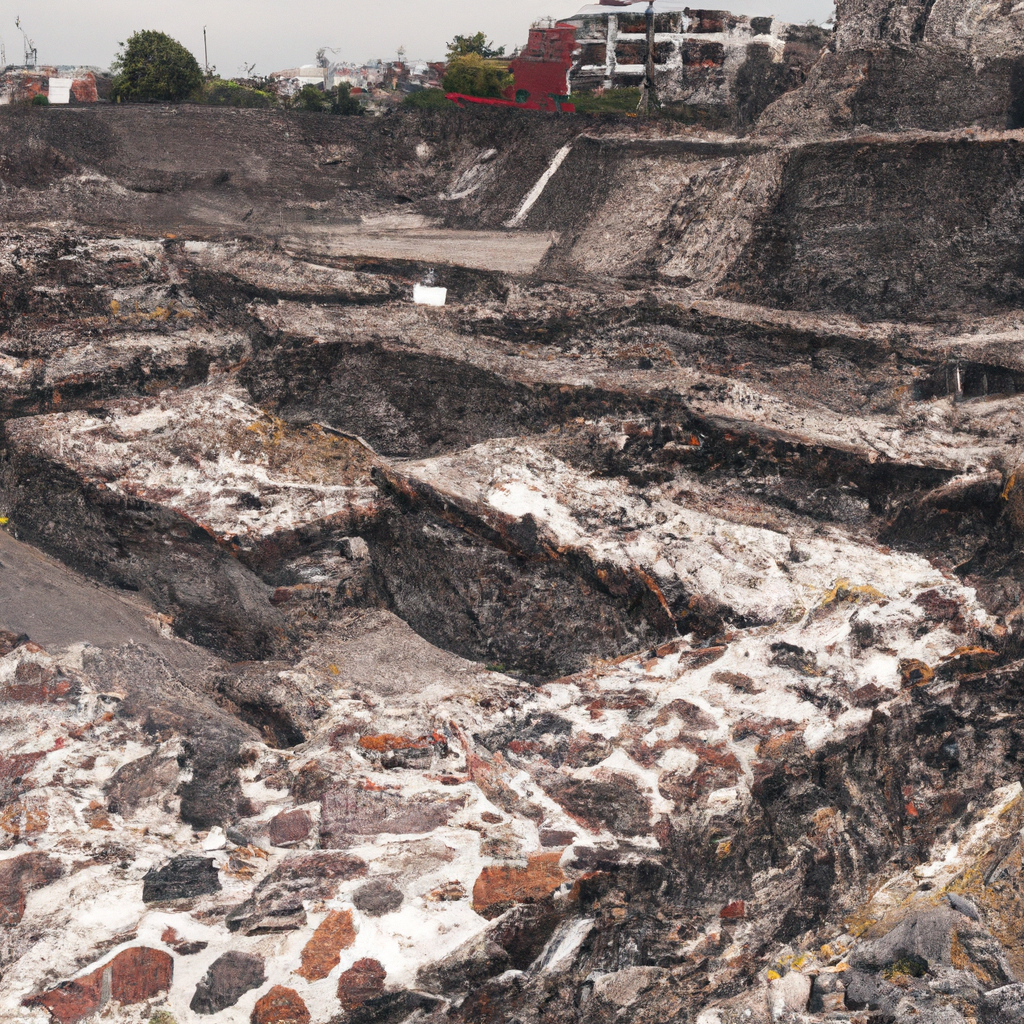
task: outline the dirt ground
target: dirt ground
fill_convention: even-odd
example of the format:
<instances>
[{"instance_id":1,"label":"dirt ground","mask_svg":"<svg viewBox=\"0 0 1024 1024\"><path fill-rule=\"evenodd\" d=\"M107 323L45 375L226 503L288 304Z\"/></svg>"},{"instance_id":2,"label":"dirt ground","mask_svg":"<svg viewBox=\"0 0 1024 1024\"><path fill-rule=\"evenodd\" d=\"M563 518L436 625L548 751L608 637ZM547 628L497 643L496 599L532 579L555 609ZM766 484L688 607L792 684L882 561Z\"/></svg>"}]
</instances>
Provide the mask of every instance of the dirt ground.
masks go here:
<instances>
[{"instance_id":1,"label":"dirt ground","mask_svg":"<svg viewBox=\"0 0 1024 1024\"><path fill-rule=\"evenodd\" d=\"M530 232L466 231L427 228L421 229L376 230L362 227L330 227L310 230L302 239L283 239L285 243L311 244L331 256L354 256L447 264L478 270L486 270L511 274L529 274L534 272L552 244L557 241L557 235L549 232Z\"/></svg>"},{"instance_id":2,"label":"dirt ground","mask_svg":"<svg viewBox=\"0 0 1024 1024\"><path fill-rule=\"evenodd\" d=\"M87 643L104 649L113 649L128 643L137 643L155 650L173 663L199 665L213 661L208 654L174 638L166 638L159 633L154 614L141 600L119 595L86 579L38 550L16 540L6 531L0 529L0 628L28 636L45 649L58 649L78 643Z\"/></svg>"}]
</instances>

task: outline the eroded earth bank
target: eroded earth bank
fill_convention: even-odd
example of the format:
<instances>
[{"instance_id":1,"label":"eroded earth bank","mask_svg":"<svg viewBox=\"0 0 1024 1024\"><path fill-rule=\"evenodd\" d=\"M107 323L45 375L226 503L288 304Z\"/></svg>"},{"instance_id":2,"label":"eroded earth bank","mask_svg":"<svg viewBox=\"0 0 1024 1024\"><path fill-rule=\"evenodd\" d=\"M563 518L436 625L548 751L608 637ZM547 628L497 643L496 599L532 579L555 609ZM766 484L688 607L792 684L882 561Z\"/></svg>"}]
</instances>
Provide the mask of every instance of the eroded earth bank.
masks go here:
<instances>
[{"instance_id":1,"label":"eroded earth bank","mask_svg":"<svg viewBox=\"0 0 1024 1024\"><path fill-rule=\"evenodd\" d=\"M804 86L774 102L742 136L681 125L470 112L360 120L164 107L4 112L0 285L0 1020L308 1024L844 1021L1003 1024L1024 1019L1024 725L1024 454L1024 5L850 3ZM415 306L411 290L426 280L449 289L445 308Z\"/></svg>"}]
</instances>

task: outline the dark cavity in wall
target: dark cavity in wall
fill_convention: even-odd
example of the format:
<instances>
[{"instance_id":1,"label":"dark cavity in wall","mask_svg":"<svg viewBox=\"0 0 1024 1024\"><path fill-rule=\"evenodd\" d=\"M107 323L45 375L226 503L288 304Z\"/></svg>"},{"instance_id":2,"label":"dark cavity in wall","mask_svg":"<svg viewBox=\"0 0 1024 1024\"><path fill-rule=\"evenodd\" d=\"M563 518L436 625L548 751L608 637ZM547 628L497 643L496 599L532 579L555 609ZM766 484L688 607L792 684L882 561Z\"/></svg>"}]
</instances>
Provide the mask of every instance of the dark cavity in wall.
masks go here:
<instances>
[{"instance_id":1,"label":"dark cavity in wall","mask_svg":"<svg viewBox=\"0 0 1024 1024\"><path fill-rule=\"evenodd\" d=\"M716 68L724 66L726 57L724 45L718 42L710 43L698 43L691 41L685 41L682 47L682 58L684 66L691 68Z\"/></svg>"},{"instance_id":2,"label":"dark cavity in wall","mask_svg":"<svg viewBox=\"0 0 1024 1024\"><path fill-rule=\"evenodd\" d=\"M737 117L741 124L751 124L777 98L787 91L787 80L790 70L784 63L774 61L769 47L761 43L752 43L746 47L746 59L737 72L735 82Z\"/></svg>"},{"instance_id":3,"label":"dark cavity in wall","mask_svg":"<svg viewBox=\"0 0 1024 1024\"><path fill-rule=\"evenodd\" d=\"M950 362L939 368L926 378L920 381L915 389L915 398L921 400L948 395L958 394L965 398L983 397L989 395L1012 395L1024 392L1024 374L1000 366L966 362L960 363Z\"/></svg>"},{"instance_id":4,"label":"dark cavity in wall","mask_svg":"<svg viewBox=\"0 0 1024 1024\"><path fill-rule=\"evenodd\" d=\"M1024 58L1015 61L1011 71L1010 80L1010 101L1007 118L1007 129L1014 130L1024 128Z\"/></svg>"},{"instance_id":5,"label":"dark cavity in wall","mask_svg":"<svg viewBox=\"0 0 1024 1024\"><path fill-rule=\"evenodd\" d=\"M926 0L923 8L917 18L911 36L912 42L919 43L924 37L926 28L935 0Z\"/></svg>"}]
</instances>

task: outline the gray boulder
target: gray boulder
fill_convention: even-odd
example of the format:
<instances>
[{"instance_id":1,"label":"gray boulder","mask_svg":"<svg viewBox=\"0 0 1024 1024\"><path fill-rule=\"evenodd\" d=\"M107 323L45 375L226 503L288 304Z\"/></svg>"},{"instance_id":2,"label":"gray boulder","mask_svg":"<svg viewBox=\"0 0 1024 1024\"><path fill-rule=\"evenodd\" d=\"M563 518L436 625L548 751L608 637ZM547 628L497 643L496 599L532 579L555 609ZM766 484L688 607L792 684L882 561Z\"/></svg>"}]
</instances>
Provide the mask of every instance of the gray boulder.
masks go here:
<instances>
[{"instance_id":1,"label":"gray boulder","mask_svg":"<svg viewBox=\"0 0 1024 1024\"><path fill-rule=\"evenodd\" d=\"M212 1015L236 1004L245 993L263 984L266 980L263 957L230 950L212 963L197 987L190 1005L191 1011L204 1015Z\"/></svg>"},{"instance_id":2,"label":"gray boulder","mask_svg":"<svg viewBox=\"0 0 1024 1024\"><path fill-rule=\"evenodd\" d=\"M1013 984L988 992L984 997L979 1009L980 1019L979 1024L1020 1024L1024 1019L1024 984Z\"/></svg>"}]
</instances>

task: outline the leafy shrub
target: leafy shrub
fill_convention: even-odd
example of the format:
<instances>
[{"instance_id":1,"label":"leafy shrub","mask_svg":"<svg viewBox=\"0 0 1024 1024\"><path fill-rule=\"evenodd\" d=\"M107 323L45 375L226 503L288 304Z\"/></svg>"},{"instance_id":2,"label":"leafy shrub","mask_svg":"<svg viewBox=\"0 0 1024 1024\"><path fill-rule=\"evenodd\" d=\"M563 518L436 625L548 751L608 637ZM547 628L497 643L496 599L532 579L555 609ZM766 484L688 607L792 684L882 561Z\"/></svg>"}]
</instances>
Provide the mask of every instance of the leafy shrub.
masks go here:
<instances>
[{"instance_id":1,"label":"leafy shrub","mask_svg":"<svg viewBox=\"0 0 1024 1024\"><path fill-rule=\"evenodd\" d=\"M443 82L444 91L485 98L500 98L504 90L513 85L513 78L503 63L491 61L476 53L469 53L463 56L455 57L449 62Z\"/></svg>"},{"instance_id":2,"label":"leafy shrub","mask_svg":"<svg viewBox=\"0 0 1024 1024\"><path fill-rule=\"evenodd\" d=\"M137 102L158 101L178 102L196 94L203 85L203 76L197 61L190 51L165 33L148 30L134 33L127 42L120 44L121 50L111 66L115 76L112 88L112 98L117 101Z\"/></svg>"},{"instance_id":3,"label":"leafy shrub","mask_svg":"<svg viewBox=\"0 0 1024 1024\"><path fill-rule=\"evenodd\" d=\"M47 106L50 104L47 96L41 93L40 93L33 96L30 106Z\"/></svg>"},{"instance_id":4,"label":"leafy shrub","mask_svg":"<svg viewBox=\"0 0 1024 1024\"><path fill-rule=\"evenodd\" d=\"M403 106L423 110L436 110L450 108L454 105L447 99L443 89L424 89L409 94L403 101Z\"/></svg>"},{"instance_id":5,"label":"leafy shrub","mask_svg":"<svg viewBox=\"0 0 1024 1024\"><path fill-rule=\"evenodd\" d=\"M277 103L273 94L262 90L250 88L229 80L214 78L204 82L198 100L208 105L244 108L271 108Z\"/></svg>"}]
</instances>

